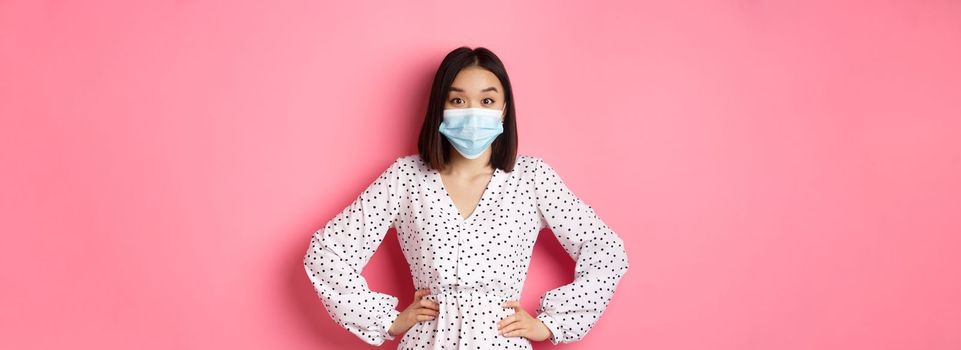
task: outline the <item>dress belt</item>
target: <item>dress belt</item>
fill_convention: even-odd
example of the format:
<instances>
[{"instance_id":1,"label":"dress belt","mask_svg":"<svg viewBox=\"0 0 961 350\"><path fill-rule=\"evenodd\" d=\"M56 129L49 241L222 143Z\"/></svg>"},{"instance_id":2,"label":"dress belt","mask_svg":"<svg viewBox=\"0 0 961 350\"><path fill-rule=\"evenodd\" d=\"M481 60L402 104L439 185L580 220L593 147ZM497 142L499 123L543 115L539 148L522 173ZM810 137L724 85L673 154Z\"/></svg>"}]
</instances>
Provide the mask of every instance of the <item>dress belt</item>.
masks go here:
<instances>
[{"instance_id":1,"label":"dress belt","mask_svg":"<svg viewBox=\"0 0 961 350\"><path fill-rule=\"evenodd\" d=\"M428 300L437 301L451 297L464 298L481 298L487 300L494 300L498 303L509 300L517 300L513 292L504 290L491 284L481 283L479 284L476 283L467 285L435 285L428 287L431 293L423 297Z\"/></svg>"}]
</instances>

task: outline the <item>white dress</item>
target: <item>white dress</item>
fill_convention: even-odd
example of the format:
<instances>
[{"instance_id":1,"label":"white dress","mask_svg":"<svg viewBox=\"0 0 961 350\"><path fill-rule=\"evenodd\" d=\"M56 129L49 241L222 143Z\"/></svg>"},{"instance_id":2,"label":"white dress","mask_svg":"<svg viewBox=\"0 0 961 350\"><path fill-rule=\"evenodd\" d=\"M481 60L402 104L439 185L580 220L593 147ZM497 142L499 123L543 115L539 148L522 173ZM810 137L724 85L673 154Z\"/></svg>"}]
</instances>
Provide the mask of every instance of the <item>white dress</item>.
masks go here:
<instances>
[{"instance_id":1,"label":"white dress","mask_svg":"<svg viewBox=\"0 0 961 350\"><path fill-rule=\"evenodd\" d=\"M397 349L532 349L529 339L518 336L505 337L497 334L497 322L514 313L513 309L500 306L506 300L518 300L526 277L533 247L540 230L549 227L568 254L576 261L573 281L544 293L534 314L551 330L553 344L573 342L582 339L594 325L611 300L617 285L628 268L628 259L622 239L597 216L592 207L577 197L543 158L519 154L512 173L496 168L475 209L466 220L458 212L442 183L440 174L417 155L400 156L350 204L313 235L303 260L306 272L323 305L337 323L369 344L378 346L394 338L387 331L395 318L410 302L400 305L397 297L371 290L361 272L391 227L395 228L413 278L415 289L429 288L432 293L424 298L439 303L440 315L432 320L418 322L402 336Z\"/></svg>"}]
</instances>

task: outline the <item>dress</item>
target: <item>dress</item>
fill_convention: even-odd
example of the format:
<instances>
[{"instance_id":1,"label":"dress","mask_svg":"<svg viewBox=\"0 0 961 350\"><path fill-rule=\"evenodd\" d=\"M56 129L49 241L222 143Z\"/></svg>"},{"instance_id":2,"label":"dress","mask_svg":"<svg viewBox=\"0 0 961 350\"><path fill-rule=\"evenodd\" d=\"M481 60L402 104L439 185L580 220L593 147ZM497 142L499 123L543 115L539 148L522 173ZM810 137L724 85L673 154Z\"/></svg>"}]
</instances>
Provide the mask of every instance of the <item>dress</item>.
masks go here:
<instances>
[{"instance_id":1,"label":"dress","mask_svg":"<svg viewBox=\"0 0 961 350\"><path fill-rule=\"evenodd\" d=\"M543 158L530 155L518 155L512 173L496 168L474 211L465 220L457 210L443 185L439 172L432 168L417 154L399 157L352 202L313 235L303 261L306 273L323 305L337 323L369 344L378 346L395 338L386 332L396 317L410 302L399 305L398 297L370 290L361 272L391 227L395 228L416 289L429 288L431 293L423 298L439 303L439 316L432 320L418 322L401 336L397 349L532 349L530 340L519 336L505 337L497 334L497 322L514 313L513 309L500 306L506 300L518 300L526 277L533 247L540 230L549 227L568 254L576 261L573 281L542 294L535 315L552 331L552 344L575 342L583 338L605 310L629 264L623 240L596 215L592 207L577 197Z\"/></svg>"}]
</instances>

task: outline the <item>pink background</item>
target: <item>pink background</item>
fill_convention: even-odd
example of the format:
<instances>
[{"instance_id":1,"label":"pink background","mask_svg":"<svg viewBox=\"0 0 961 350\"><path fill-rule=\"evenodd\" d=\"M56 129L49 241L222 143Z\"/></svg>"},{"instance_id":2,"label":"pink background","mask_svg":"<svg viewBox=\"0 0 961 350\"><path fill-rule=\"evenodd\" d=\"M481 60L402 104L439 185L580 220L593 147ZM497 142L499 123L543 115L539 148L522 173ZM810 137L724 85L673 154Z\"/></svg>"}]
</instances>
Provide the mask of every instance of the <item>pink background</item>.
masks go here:
<instances>
[{"instance_id":1,"label":"pink background","mask_svg":"<svg viewBox=\"0 0 961 350\"><path fill-rule=\"evenodd\" d=\"M826 1L417 2L221 1L0 1L0 136L2 247L0 348L143 349L339 349L365 346L331 320L313 292L300 263L311 234L345 206L397 156L413 153L432 75L446 52L460 45L488 47L503 58L515 87L522 152L550 160L575 192L627 241L632 267L603 317L583 341L566 348L707 349L961 349L961 1ZM532 313L542 292L570 281L573 264L546 229L537 248L522 303ZM412 284L396 238L390 235L364 272L374 289L398 295L404 308L412 296Z\"/></svg>"}]
</instances>

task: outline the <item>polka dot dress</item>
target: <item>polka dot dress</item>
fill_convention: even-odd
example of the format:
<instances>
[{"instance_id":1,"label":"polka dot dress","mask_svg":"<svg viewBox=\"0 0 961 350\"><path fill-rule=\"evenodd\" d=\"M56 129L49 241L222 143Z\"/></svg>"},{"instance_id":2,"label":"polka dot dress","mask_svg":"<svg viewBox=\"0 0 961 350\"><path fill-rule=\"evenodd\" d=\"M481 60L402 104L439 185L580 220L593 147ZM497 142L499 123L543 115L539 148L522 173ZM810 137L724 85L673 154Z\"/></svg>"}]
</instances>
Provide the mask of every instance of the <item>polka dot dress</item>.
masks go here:
<instances>
[{"instance_id":1,"label":"polka dot dress","mask_svg":"<svg viewBox=\"0 0 961 350\"><path fill-rule=\"evenodd\" d=\"M371 290L361 272L391 227L395 228L414 281L415 289L429 288L432 293L424 298L439 303L440 315L432 320L418 322L401 336L397 349L533 349L529 340L520 336L505 337L497 334L497 322L515 312L500 306L505 300L519 300L528 269L533 247L540 229L549 228L576 263L573 282L547 291L541 298L534 314L552 331L552 344L575 342L583 338L605 310L629 264L623 240L598 217L591 206L575 196L552 167L541 157L519 154L513 171L495 170L474 211L465 219L458 211L443 184L439 173L415 154L399 157L350 204L313 235L304 258L304 268L323 305L337 323L370 345L380 345L395 338L386 332L403 307L397 297Z\"/></svg>"}]
</instances>

